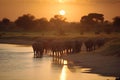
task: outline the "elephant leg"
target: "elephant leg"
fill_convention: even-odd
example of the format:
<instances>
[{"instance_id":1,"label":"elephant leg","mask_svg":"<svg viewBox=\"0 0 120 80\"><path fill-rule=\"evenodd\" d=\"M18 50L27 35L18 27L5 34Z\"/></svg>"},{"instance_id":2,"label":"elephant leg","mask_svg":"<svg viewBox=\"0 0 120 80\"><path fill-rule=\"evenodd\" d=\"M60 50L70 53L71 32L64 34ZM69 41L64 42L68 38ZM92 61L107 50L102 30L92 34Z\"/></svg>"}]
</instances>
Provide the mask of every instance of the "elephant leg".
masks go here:
<instances>
[{"instance_id":1,"label":"elephant leg","mask_svg":"<svg viewBox=\"0 0 120 80\"><path fill-rule=\"evenodd\" d=\"M36 51L34 49L34 59L36 55Z\"/></svg>"}]
</instances>

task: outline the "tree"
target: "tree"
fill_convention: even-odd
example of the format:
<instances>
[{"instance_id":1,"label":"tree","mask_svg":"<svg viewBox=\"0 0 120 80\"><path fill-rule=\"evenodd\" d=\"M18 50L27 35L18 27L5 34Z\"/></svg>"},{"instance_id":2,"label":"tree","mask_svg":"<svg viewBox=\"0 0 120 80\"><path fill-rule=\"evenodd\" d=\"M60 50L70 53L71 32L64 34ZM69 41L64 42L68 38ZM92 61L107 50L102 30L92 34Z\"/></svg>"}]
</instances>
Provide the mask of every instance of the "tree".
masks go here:
<instances>
[{"instance_id":1,"label":"tree","mask_svg":"<svg viewBox=\"0 0 120 80\"><path fill-rule=\"evenodd\" d=\"M66 18L61 15L55 15L54 17L50 19L50 23L51 22L55 24L60 24L64 22L65 22Z\"/></svg>"},{"instance_id":2,"label":"tree","mask_svg":"<svg viewBox=\"0 0 120 80\"><path fill-rule=\"evenodd\" d=\"M8 31L11 25L11 23L9 19L7 18L3 18L1 22L0 23L0 31Z\"/></svg>"},{"instance_id":3,"label":"tree","mask_svg":"<svg viewBox=\"0 0 120 80\"><path fill-rule=\"evenodd\" d=\"M81 18L80 22L84 24L94 24L103 23L104 21L104 15L102 14L95 13L91 13L87 15L82 17Z\"/></svg>"},{"instance_id":4,"label":"tree","mask_svg":"<svg viewBox=\"0 0 120 80\"><path fill-rule=\"evenodd\" d=\"M103 23L104 21L104 15L103 14L95 13L91 13L87 15L95 22L98 23Z\"/></svg>"},{"instance_id":5,"label":"tree","mask_svg":"<svg viewBox=\"0 0 120 80\"><path fill-rule=\"evenodd\" d=\"M115 30L116 32L120 32L120 16L117 16L113 18L113 26L115 26Z\"/></svg>"},{"instance_id":6,"label":"tree","mask_svg":"<svg viewBox=\"0 0 120 80\"><path fill-rule=\"evenodd\" d=\"M34 25L34 21L35 17L33 15L29 14L24 14L23 16L17 17L19 18L15 21L16 25L24 29L25 30L32 30L32 29Z\"/></svg>"},{"instance_id":7,"label":"tree","mask_svg":"<svg viewBox=\"0 0 120 80\"><path fill-rule=\"evenodd\" d=\"M3 18L2 21L3 24L8 25L10 22L11 21L7 18Z\"/></svg>"},{"instance_id":8,"label":"tree","mask_svg":"<svg viewBox=\"0 0 120 80\"><path fill-rule=\"evenodd\" d=\"M113 18L113 25L117 27L120 27L120 16L117 16Z\"/></svg>"},{"instance_id":9,"label":"tree","mask_svg":"<svg viewBox=\"0 0 120 80\"><path fill-rule=\"evenodd\" d=\"M35 21L36 29L39 30L44 30L48 27L48 23L49 23L47 19L48 18L39 18L41 19L36 19Z\"/></svg>"},{"instance_id":10,"label":"tree","mask_svg":"<svg viewBox=\"0 0 120 80\"><path fill-rule=\"evenodd\" d=\"M92 19L88 16L85 16L81 17L81 18L80 22L84 24L91 24L92 23Z\"/></svg>"},{"instance_id":11,"label":"tree","mask_svg":"<svg viewBox=\"0 0 120 80\"><path fill-rule=\"evenodd\" d=\"M60 15L55 15L54 17L50 19L50 22L53 27L53 29L56 29L60 34L64 34L64 32L62 28L66 22L66 18L64 16Z\"/></svg>"}]
</instances>

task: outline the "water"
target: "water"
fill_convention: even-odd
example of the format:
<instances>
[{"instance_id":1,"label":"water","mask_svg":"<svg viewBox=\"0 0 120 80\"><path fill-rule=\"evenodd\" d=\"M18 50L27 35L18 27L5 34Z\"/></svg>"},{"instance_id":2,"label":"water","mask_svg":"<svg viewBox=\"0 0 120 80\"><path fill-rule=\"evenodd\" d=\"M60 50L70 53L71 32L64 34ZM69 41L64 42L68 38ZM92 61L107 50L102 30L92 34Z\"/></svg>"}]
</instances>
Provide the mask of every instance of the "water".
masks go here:
<instances>
[{"instance_id":1,"label":"water","mask_svg":"<svg viewBox=\"0 0 120 80\"><path fill-rule=\"evenodd\" d=\"M113 80L116 78L112 77L109 77L101 76L97 74L87 73L82 73L90 70L87 68L80 68L79 66L75 66L71 67L67 65L63 65L57 64L56 63L52 61L52 58L48 56L44 56L43 58L36 58L38 59L33 58L33 52L31 46L11 45L13 44L0 44L0 80L105 80L110 79L108 80ZM64 61L64 63L68 63L66 62Z\"/></svg>"}]
</instances>

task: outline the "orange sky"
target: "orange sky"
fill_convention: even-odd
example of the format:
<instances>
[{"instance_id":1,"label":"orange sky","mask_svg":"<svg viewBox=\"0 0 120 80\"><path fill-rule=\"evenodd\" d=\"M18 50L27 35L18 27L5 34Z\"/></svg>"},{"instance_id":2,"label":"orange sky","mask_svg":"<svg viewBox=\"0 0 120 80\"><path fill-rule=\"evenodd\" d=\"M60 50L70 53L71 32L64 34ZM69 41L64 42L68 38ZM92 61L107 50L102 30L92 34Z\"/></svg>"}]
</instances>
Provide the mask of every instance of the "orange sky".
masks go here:
<instances>
[{"instance_id":1,"label":"orange sky","mask_svg":"<svg viewBox=\"0 0 120 80\"><path fill-rule=\"evenodd\" d=\"M113 20L111 19L116 16L120 16L120 9L119 11L120 0L0 0L0 20L5 17L6 17L13 21L16 19L17 19L17 17L22 15L25 14L29 13L33 15L37 18L46 17L48 19L52 17L56 14L59 14L59 11L62 9L66 11L65 17L67 17L67 20L70 21L74 21L79 22L79 21L81 17L81 16L88 15L86 14L94 12L99 13L103 13L105 15L105 19L109 20Z\"/></svg>"}]
</instances>

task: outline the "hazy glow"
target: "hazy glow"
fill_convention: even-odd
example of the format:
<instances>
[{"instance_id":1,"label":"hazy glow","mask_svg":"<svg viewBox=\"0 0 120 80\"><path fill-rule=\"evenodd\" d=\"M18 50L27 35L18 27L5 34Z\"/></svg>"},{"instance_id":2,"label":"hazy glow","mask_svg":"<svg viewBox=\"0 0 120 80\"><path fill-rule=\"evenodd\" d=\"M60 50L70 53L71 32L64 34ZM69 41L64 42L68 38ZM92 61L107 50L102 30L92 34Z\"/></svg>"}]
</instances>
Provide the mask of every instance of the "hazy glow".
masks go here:
<instances>
[{"instance_id":1,"label":"hazy glow","mask_svg":"<svg viewBox=\"0 0 120 80\"><path fill-rule=\"evenodd\" d=\"M13 21L17 19L18 17L24 15L22 14L27 14L29 13L33 15L37 18L46 17L48 19L49 19L55 15L58 14L59 10L64 9L64 11L68 14L66 15L64 16L66 17L68 21L75 21L79 22L82 16L86 15L90 13L103 13L105 18L105 19L110 20L112 20L113 17L118 16L119 16L120 12L120 10L118 8L120 4L119 0L11 0L13 1L7 0L0 0L0 20L2 20L2 18L6 17Z\"/></svg>"},{"instance_id":2,"label":"hazy glow","mask_svg":"<svg viewBox=\"0 0 120 80\"><path fill-rule=\"evenodd\" d=\"M76 0L59 0L59 3L63 3L70 2L76 2Z\"/></svg>"},{"instance_id":3,"label":"hazy glow","mask_svg":"<svg viewBox=\"0 0 120 80\"><path fill-rule=\"evenodd\" d=\"M65 15L67 13L63 10L60 10L59 13L61 15Z\"/></svg>"},{"instance_id":4,"label":"hazy glow","mask_svg":"<svg viewBox=\"0 0 120 80\"><path fill-rule=\"evenodd\" d=\"M65 1L63 0L59 0L60 3L63 3Z\"/></svg>"}]
</instances>

